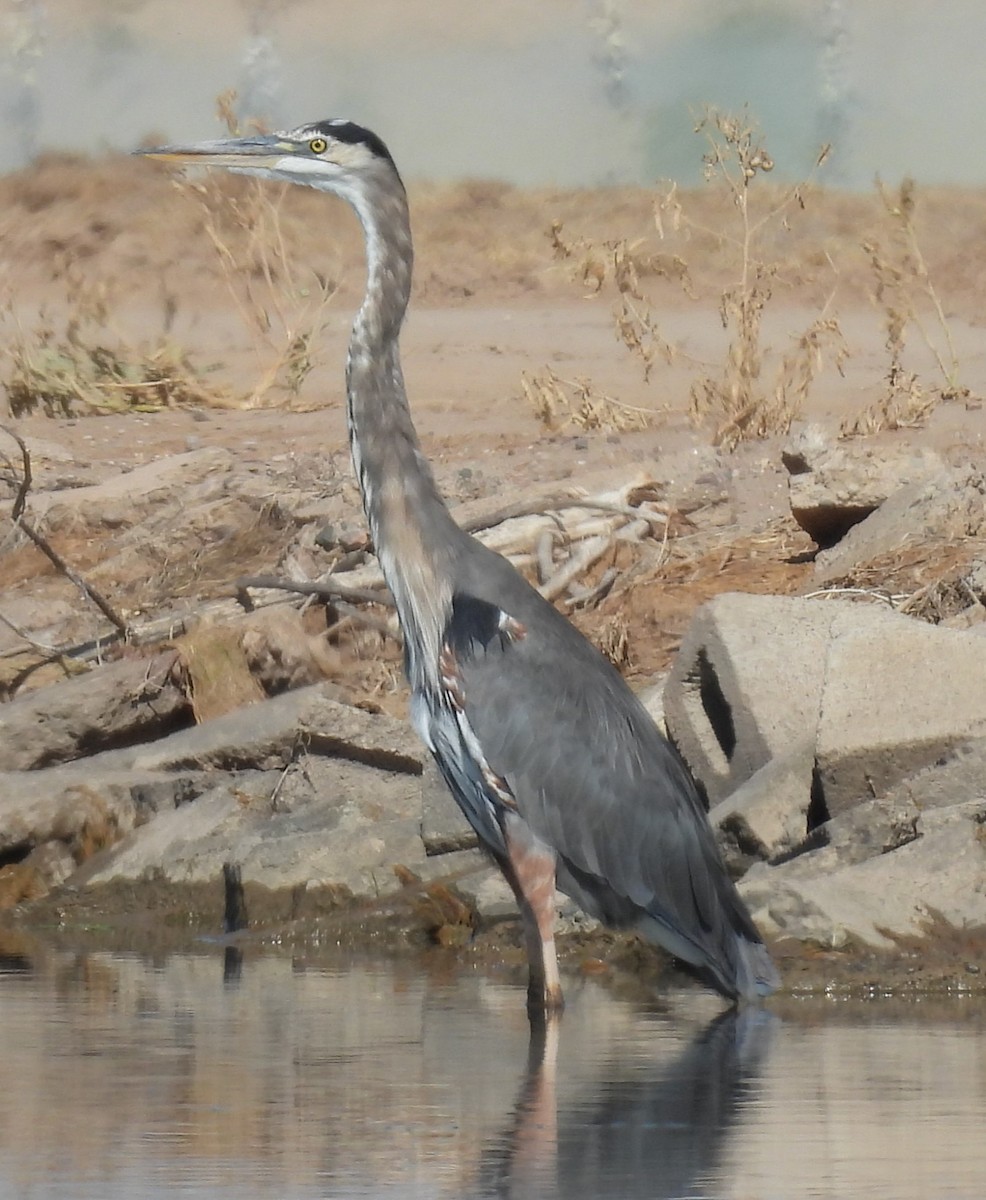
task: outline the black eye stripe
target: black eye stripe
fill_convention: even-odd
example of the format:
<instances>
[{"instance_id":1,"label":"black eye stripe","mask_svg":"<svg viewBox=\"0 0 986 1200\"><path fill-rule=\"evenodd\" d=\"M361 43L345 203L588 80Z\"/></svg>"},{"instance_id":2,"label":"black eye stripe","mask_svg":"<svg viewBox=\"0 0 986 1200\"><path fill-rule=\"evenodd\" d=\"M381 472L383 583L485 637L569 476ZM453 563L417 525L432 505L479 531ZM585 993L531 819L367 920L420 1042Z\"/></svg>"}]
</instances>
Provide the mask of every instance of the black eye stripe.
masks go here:
<instances>
[{"instance_id":1,"label":"black eye stripe","mask_svg":"<svg viewBox=\"0 0 986 1200\"><path fill-rule=\"evenodd\" d=\"M330 120L316 123L308 127L309 137L321 135L326 139L351 144L362 144L374 154L393 164L393 159L386 145L379 136L366 128L349 121Z\"/></svg>"}]
</instances>

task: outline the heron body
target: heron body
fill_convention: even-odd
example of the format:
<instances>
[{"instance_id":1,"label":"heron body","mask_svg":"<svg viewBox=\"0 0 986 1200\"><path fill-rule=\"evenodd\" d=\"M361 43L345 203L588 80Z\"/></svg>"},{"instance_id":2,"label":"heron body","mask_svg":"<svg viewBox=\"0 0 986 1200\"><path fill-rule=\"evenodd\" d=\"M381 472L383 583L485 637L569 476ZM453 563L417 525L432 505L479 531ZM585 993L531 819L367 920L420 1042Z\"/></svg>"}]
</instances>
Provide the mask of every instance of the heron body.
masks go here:
<instances>
[{"instance_id":1,"label":"heron body","mask_svg":"<svg viewBox=\"0 0 986 1200\"><path fill-rule=\"evenodd\" d=\"M406 193L392 157L379 137L349 121L325 121L282 134L164 147L143 153L309 185L344 197L354 208L366 234L367 290L353 327L347 364L348 427L353 461L376 551L399 613L414 723L466 817L506 875L522 911L530 962L529 1004L535 1011L561 1008L562 994L553 940L556 885L591 914L614 926L635 930L692 966L728 998L747 1001L772 991L778 979L766 949L722 862L694 783L679 758L613 666L506 561L456 526L436 485L411 420L401 369L398 337L410 295L413 253Z\"/></svg>"}]
</instances>

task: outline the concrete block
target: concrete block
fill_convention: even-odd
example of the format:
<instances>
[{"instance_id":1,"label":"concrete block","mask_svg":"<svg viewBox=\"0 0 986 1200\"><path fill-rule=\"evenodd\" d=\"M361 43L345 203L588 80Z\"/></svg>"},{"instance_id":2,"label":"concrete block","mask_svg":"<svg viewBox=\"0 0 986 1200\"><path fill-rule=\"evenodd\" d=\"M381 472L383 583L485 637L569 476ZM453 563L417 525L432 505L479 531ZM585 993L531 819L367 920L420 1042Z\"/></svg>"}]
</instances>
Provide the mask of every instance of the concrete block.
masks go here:
<instances>
[{"instance_id":1,"label":"concrete block","mask_svg":"<svg viewBox=\"0 0 986 1200\"><path fill-rule=\"evenodd\" d=\"M813 745L805 740L799 748L786 755L773 758L734 792L711 809L709 819L716 831L721 851L732 873L741 876L755 860L769 860L793 850L804 842L808 833L809 811L811 807L814 760Z\"/></svg>"},{"instance_id":2,"label":"concrete block","mask_svg":"<svg viewBox=\"0 0 986 1200\"><path fill-rule=\"evenodd\" d=\"M668 673L661 673L644 686L636 695L661 732L666 735L667 731L664 709L664 693L667 685Z\"/></svg>"},{"instance_id":3,"label":"concrete block","mask_svg":"<svg viewBox=\"0 0 986 1200\"><path fill-rule=\"evenodd\" d=\"M923 481L944 469L943 459L932 450L877 448L839 442L817 425L808 425L793 436L782 451L782 460L789 473L789 496L792 514L800 526L822 547L833 546L853 527L882 505L890 495L906 485Z\"/></svg>"},{"instance_id":4,"label":"concrete block","mask_svg":"<svg viewBox=\"0 0 986 1200\"><path fill-rule=\"evenodd\" d=\"M900 806L910 806L922 811L962 804L975 805L980 802L986 811L986 738L978 738L960 746L952 755L929 766L903 780L888 792L885 801Z\"/></svg>"},{"instance_id":5,"label":"concrete block","mask_svg":"<svg viewBox=\"0 0 986 1200\"><path fill-rule=\"evenodd\" d=\"M952 753L970 739L986 737L986 640L964 632L941 628L883 609L871 609L871 619L862 624L843 612L836 615L827 660L816 748L818 776L826 807L831 817L872 797L881 796L902 779Z\"/></svg>"},{"instance_id":6,"label":"concrete block","mask_svg":"<svg viewBox=\"0 0 986 1200\"><path fill-rule=\"evenodd\" d=\"M669 733L713 806L754 775L774 756L785 757L796 747L814 743L821 706L832 623L842 611L863 624L869 620L869 609L851 602L737 594L718 595L698 611L684 639L665 690L664 707Z\"/></svg>"},{"instance_id":7,"label":"concrete block","mask_svg":"<svg viewBox=\"0 0 986 1200\"><path fill-rule=\"evenodd\" d=\"M981 536L986 530L986 473L980 468L968 467L947 469L927 479L913 483L896 491L873 513L851 529L837 545L820 553L816 558L815 579L819 585L844 578L857 568L910 546Z\"/></svg>"}]
</instances>

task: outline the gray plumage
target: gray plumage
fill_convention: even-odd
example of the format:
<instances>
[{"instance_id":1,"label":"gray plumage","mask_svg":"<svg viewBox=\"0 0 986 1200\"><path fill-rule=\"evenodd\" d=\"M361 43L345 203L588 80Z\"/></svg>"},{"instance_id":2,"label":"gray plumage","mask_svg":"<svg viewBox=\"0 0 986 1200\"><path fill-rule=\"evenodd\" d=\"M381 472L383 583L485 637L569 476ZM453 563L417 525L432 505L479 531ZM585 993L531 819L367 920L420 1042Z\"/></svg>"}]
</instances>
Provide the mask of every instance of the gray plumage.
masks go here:
<instances>
[{"instance_id":1,"label":"gray plumage","mask_svg":"<svg viewBox=\"0 0 986 1200\"><path fill-rule=\"evenodd\" d=\"M367 249L367 292L354 324L347 365L348 419L353 460L376 550L399 612L415 726L433 753L462 810L512 883L524 917L531 963L530 1004L547 1010L562 1005L551 929L554 881L590 913L614 926L635 929L693 966L727 997L752 999L771 991L778 979L766 949L720 859L710 827L688 771L614 668L501 557L456 527L436 486L411 421L400 364L398 338L410 293L413 252L405 191L390 154L377 136L349 122L329 121L284 134L164 148L144 153L301 183L339 194L353 206L365 230Z\"/></svg>"}]
</instances>

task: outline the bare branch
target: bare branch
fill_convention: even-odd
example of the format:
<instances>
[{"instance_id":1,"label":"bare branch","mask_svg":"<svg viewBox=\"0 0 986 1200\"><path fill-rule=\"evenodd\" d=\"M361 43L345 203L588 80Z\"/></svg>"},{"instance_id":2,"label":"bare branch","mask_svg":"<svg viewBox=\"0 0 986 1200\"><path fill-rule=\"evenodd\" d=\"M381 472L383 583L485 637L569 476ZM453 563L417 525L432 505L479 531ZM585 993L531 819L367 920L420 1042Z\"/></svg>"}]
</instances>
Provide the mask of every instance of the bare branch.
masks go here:
<instances>
[{"instance_id":1,"label":"bare branch","mask_svg":"<svg viewBox=\"0 0 986 1200\"><path fill-rule=\"evenodd\" d=\"M47 539L24 515L27 495L32 479L30 454L22 437L8 427L2 426L3 430L17 443L21 451L23 467L23 479L14 502L12 513L12 521L50 561L58 571L71 581L103 614L125 639L128 634L128 624L103 595L62 558Z\"/></svg>"},{"instance_id":2,"label":"bare branch","mask_svg":"<svg viewBox=\"0 0 986 1200\"><path fill-rule=\"evenodd\" d=\"M314 581L295 581L272 576L254 576L237 579L234 586L237 599L250 612L254 606L248 594L250 588L290 591L301 595L311 595L337 600L345 600L354 603L372 603L394 608L394 600L388 590L372 591L356 588L330 580Z\"/></svg>"}]
</instances>

